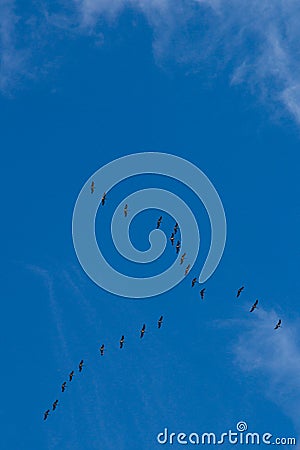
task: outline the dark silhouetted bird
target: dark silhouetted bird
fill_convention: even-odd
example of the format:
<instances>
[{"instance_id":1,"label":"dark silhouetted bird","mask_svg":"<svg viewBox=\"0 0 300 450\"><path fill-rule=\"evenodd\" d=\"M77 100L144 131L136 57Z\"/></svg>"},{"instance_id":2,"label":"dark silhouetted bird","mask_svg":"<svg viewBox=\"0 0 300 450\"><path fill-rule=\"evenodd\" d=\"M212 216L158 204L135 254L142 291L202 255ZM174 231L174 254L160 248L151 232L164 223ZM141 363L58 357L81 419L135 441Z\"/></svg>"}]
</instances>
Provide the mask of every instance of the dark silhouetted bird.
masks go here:
<instances>
[{"instance_id":1,"label":"dark silhouetted bird","mask_svg":"<svg viewBox=\"0 0 300 450\"><path fill-rule=\"evenodd\" d=\"M79 364L79 368L78 366L79 372L82 372L83 367L84 363L84 362L82 359Z\"/></svg>"},{"instance_id":2,"label":"dark silhouetted bird","mask_svg":"<svg viewBox=\"0 0 300 450\"><path fill-rule=\"evenodd\" d=\"M173 232L170 238L170 240L173 247L174 244L174 239L175 241L174 234Z\"/></svg>"},{"instance_id":3,"label":"dark silhouetted bird","mask_svg":"<svg viewBox=\"0 0 300 450\"><path fill-rule=\"evenodd\" d=\"M140 337L141 339L144 335L146 326L144 325L146 324L144 324L140 332Z\"/></svg>"},{"instance_id":4,"label":"dark silhouetted bird","mask_svg":"<svg viewBox=\"0 0 300 450\"><path fill-rule=\"evenodd\" d=\"M163 320L163 316L161 316L158 321L158 327L160 330Z\"/></svg>"},{"instance_id":5,"label":"dark silhouetted bird","mask_svg":"<svg viewBox=\"0 0 300 450\"><path fill-rule=\"evenodd\" d=\"M174 227L174 234L176 234L178 230L178 224L177 221Z\"/></svg>"},{"instance_id":6,"label":"dark silhouetted bird","mask_svg":"<svg viewBox=\"0 0 300 450\"><path fill-rule=\"evenodd\" d=\"M58 400L55 400L55 401L52 406L52 407L53 412L56 408L58 404Z\"/></svg>"},{"instance_id":7,"label":"dark silhouetted bird","mask_svg":"<svg viewBox=\"0 0 300 450\"><path fill-rule=\"evenodd\" d=\"M244 289L244 286L242 286L242 287L238 289L236 297L239 298L239 297Z\"/></svg>"},{"instance_id":8,"label":"dark silhouetted bird","mask_svg":"<svg viewBox=\"0 0 300 450\"><path fill-rule=\"evenodd\" d=\"M64 382L63 383L61 387L61 391L64 392L66 388L66 384L68 383Z\"/></svg>"},{"instance_id":9,"label":"dark silhouetted bird","mask_svg":"<svg viewBox=\"0 0 300 450\"><path fill-rule=\"evenodd\" d=\"M47 419L50 412L49 408L48 410L45 411L44 416L44 420L46 420Z\"/></svg>"},{"instance_id":10,"label":"dark silhouetted bird","mask_svg":"<svg viewBox=\"0 0 300 450\"><path fill-rule=\"evenodd\" d=\"M177 241L176 248L176 253L178 254L180 250L181 246L180 241Z\"/></svg>"},{"instance_id":11,"label":"dark silhouetted bird","mask_svg":"<svg viewBox=\"0 0 300 450\"><path fill-rule=\"evenodd\" d=\"M125 204L124 209L124 216L127 217L128 213L128 206L129 205Z\"/></svg>"},{"instance_id":12,"label":"dark silhouetted bird","mask_svg":"<svg viewBox=\"0 0 300 450\"><path fill-rule=\"evenodd\" d=\"M123 348L124 343L125 341L124 336L123 334L120 340L120 349Z\"/></svg>"},{"instance_id":13,"label":"dark silhouetted bird","mask_svg":"<svg viewBox=\"0 0 300 450\"><path fill-rule=\"evenodd\" d=\"M100 348L100 353L102 357L104 354L104 344L102 344Z\"/></svg>"},{"instance_id":14,"label":"dark silhouetted bird","mask_svg":"<svg viewBox=\"0 0 300 450\"><path fill-rule=\"evenodd\" d=\"M204 299L204 296L206 288L203 288L200 292L201 299Z\"/></svg>"},{"instance_id":15,"label":"dark silhouetted bird","mask_svg":"<svg viewBox=\"0 0 300 450\"><path fill-rule=\"evenodd\" d=\"M69 381L71 382L74 375L74 371L71 371L70 375L69 373Z\"/></svg>"},{"instance_id":16,"label":"dark silhouetted bird","mask_svg":"<svg viewBox=\"0 0 300 450\"><path fill-rule=\"evenodd\" d=\"M192 279L192 287L194 287L197 281L197 278L196 277Z\"/></svg>"},{"instance_id":17,"label":"dark silhouetted bird","mask_svg":"<svg viewBox=\"0 0 300 450\"><path fill-rule=\"evenodd\" d=\"M93 194L95 189L95 185L94 181L92 181L91 186L91 193Z\"/></svg>"},{"instance_id":18,"label":"dark silhouetted bird","mask_svg":"<svg viewBox=\"0 0 300 450\"><path fill-rule=\"evenodd\" d=\"M102 195L101 202L102 206L104 206L106 199L106 192L104 192L103 197Z\"/></svg>"},{"instance_id":19,"label":"dark silhouetted bird","mask_svg":"<svg viewBox=\"0 0 300 450\"><path fill-rule=\"evenodd\" d=\"M281 327L281 320L280 318L274 329L276 330L277 329Z\"/></svg>"},{"instance_id":20,"label":"dark silhouetted bird","mask_svg":"<svg viewBox=\"0 0 300 450\"><path fill-rule=\"evenodd\" d=\"M180 264L183 264L184 260L186 256L186 253L183 253L180 260Z\"/></svg>"},{"instance_id":21,"label":"dark silhouetted bird","mask_svg":"<svg viewBox=\"0 0 300 450\"><path fill-rule=\"evenodd\" d=\"M157 222L157 228L156 226L157 229L161 227L160 226L162 221L162 216L160 216Z\"/></svg>"},{"instance_id":22,"label":"dark silhouetted bird","mask_svg":"<svg viewBox=\"0 0 300 450\"><path fill-rule=\"evenodd\" d=\"M258 300L256 300L254 304L252 306L250 310L250 312L252 312L256 309L258 304Z\"/></svg>"}]
</instances>

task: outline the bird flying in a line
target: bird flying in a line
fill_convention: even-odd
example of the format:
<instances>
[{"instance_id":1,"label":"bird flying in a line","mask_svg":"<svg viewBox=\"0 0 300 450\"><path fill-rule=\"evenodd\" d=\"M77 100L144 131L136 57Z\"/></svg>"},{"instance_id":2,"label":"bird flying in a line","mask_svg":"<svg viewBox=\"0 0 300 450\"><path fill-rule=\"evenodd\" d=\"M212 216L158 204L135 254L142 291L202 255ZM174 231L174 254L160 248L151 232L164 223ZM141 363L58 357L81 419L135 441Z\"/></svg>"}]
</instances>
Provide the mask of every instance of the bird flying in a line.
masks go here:
<instances>
[{"instance_id":1,"label":"bird flying in a line","mask_svg":"<svg viewBox=\"0 0 300 450\"><path fill-rule=\"evenodd\" d=\"M252 306L250 310L250 312L252 312L256 309L258 304L258 300L256 300L254 304Z\"/></svg>"},{"instance_id":2,"label":"bird flying in a line","mask_svg":"<svg viewBox=\"0 0 300 450\"><path fill-rule=\"evenodd\" d=\"M244 286L242 286L242 287L238 289L236 297L239 298L239 297L244 289Z\"/></svg>"},{"instance_id":3,"label":"bird flying in a line","mask_svg":"<svg viewBox=\"0 0 300 450\"><path fill-rule=\"evenodd\" d=\"M124 209L124 216L127 217L128 213L128 206L129 205L125 204Z\"/></svg>"},{"instance_id":4,"label":"bird flying in a line","mask_svg":"<svg viewBox=\"0 0 300 450\"><path fill-rule=\"evenodd\" d=\"M71 382L74 375L74 372L73 369L69 375L69 381Z\"/></svg>"},{"instance_id":5,"label":"bird flying in a line","mask_svg":"<svg viewBox=\"0 0 300 450\"><path fill-rule=\"evenodd\" d=\"M120 340L120 349L122 349L125 341L124 336L123 334Z\"/></svg>"},{"instance_id":6,"label":"bird flying in a line","mask_svg":"<svg viewBox=\"0 0 300 450\"><path fill-rule=\"evenodd\" d=\"M61 387L61 391L64 392L66 388L66 384L68 383L64 382L63 382Z\"/></svg>"},{"instance_id":7,"label":"bird flying in a line","mask_svg":"<svg viewBox=\"0 0 300 450\"><path fill-rule=\"evenodd\" d=\"M102 357L104 354L104 344L102 344L100 348L100 353Z\"/></svg>"},{"instance_id":8,"label":"bird flying in a line","mask_svg":"<svg viewBox=\"0 0 300 450\"><path fill-rule=\"evenodd\" d=\"M157 229L161 227L160 226L162 221L162 216L160 216L157 222L157 228L156 226Z\"/></svg>"},{"instance_id":9,"label":"bird flying in a line","mask_svg":"<svg viewBox=\"0 0 300 450\"><path fill-rule=\"evenodd\" d=\"M163 316L161 316L158 321L158 327L160 330L163 320Z\"/></svg>"},{"instance_id":10,"label":"bird flying in a line","mask_svg":"<svg viewBox=\"0 0 300 450\"><path fill-rule=\"evenodd\" d=\"M91 186L91 193L93 194L95 189L95 185L94 181L92 181Z\"/></svg>"},{"instance_id":11,"label":"bird flying in a line","mask_svg":"<svg viewBox=\"0 0 300 450\"><path fill-rule=\"evenodd\" d=\"M106 192L104 192L103 197L102 195L101 202L102 206L104 206L106 199Z\"/></svg>"},{"instance_id":12,"label":"bird flying in a line","mask_svg":"<svg viewBox=\"0 0 300 450\"><path fill-rule=\"evenodd\" d=\"M274 329L276 330L281 327L281 319L279 319L277 324L276 325Z\"/></svg>"},{"instance_id":13,"label":"bird flying in a line","mask_svg":"<svg viewBox=\"0 0 300 450\"><path fill-rule=\"evenodd\" d=\"M178 239L176 246L176 253L178 254L181 247L180 241Z\"/></svg>"},{"instance_id":14,"label":"bird flying in a line","mask_svg":"<svg viewBox=\"0 0 300 450\"><path fill-rule=\"evenodd\" d=\"M183 253L181 257L180 264L183 264L184 260L186 256L186 253Z\"/></svg>"},{"instance_id":15,"label":"bird flying in a line","mask_svg":"<svg viewBox=\"0 0 300 450\"><path fill-rule=\"evenodd\" d=\"M55 400L55 401L52 406L52 407L53 412L56 408L58 404L58 400Z\"/></svg>"},{"instance_id":16,"label":"bird flying in a line","mask_svg":"<svg viewBox=\"0 0 300 450\"><path fill-rule=\"evenodd\" d=\"M192 287L194 287L197 281L197 278L196 277L192 279Z\"/></svg>"},{"instance_id":17,"label":"bird flying in a line","mask_svg":"<svg viewBox=\"0 0 300 450\"><path fill-rule=\"evenodd\" d=\"M174 244L174 239L175 241L174 234L173 232L170 238L170 240L173 247Z\"/></svg>"},{"instance_id":18,"label":"bird flying in a line","mask_svg":"<svg viewBox=\"0 0 300 450\"><path fill-rule=\"evenodd\" d=\"M185 276L188 275L191 265L189 263L185 270Z\"/></svg>"},{"instance_id":19,"label":"bird flying in a line","mask_svg":"<svg viewBox=\"0 0 300 450\"><path fill-rule=\"evenodd\" d=\"M83 368L84 362L85 361L81 360L78 367L79 371L80 372L81 372Z\"/></svg>"},{"instance_id":20,"label":"bird flying in a line","mask_svg":"<svg viewBox=\"0 0 300 450\"><path fill-rule=\"evenodd\" d=\"M44 416L44 420L46 420L47 419L50 412L49 408L48 410L45 411Z\"/></svg>"},{"instance_id":21,"label":"bird flying in a line","mask_svg":"<svg viewBox=\"0 0 300 450\"><path fill-rule=\"evenodd\" d=\"M144 335L146 327L145 324L144 324L140 332L140 337L141 339Z\"/></svg>"},{"instance_id":22,"label":"bird flying in a line","mask_svg":"<svg viewBox=\"0 0 300 450\"><path fill-rule=\"evenodd\" d=\"M206 288L203 288L200 292L201 299L203 300L204 298Z\"/></svg>"},{"instance_id":23,"label":"bird flying in a line","mask_svg":"<svg viewBox=\"0 0 300 450\"><path fill-rule=\"evenodd\" d=\"M174 227L174 234L176 234L178 230L178 224L177 221Z\"/></svg>"}]
</instances>

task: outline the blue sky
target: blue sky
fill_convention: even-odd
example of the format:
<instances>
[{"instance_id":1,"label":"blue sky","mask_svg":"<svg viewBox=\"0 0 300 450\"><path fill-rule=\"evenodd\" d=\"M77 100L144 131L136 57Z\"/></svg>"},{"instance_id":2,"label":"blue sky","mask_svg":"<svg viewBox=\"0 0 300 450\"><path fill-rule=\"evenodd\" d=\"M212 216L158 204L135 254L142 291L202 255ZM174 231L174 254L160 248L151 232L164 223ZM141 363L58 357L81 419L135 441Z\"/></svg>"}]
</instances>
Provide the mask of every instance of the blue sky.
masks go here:
<instances>
[{"instance_id":1,"label":"blue sky","mask_svg":"<svg viewBox=\"0 0 300 450\"><path fill-rule=\"evenodd\" d=\"M33 2L28 5L7 0L0 5L0 127L2 200L4 212L2 220L2 361L1 448L9 450L40 449L128 450L160 448L155 436L166 427L173 432L225 432L244 419L251 431L272 433L276 437L300 436L299 406L300 400L299 364L300 358L298 299L299 295L299 133L300 115L298 31L299 7L296 2L252 2L246 11L240 1L180 1L174 6L171 1L115 1ZM200 272L210 244L210 225L204 208L188 189L175 181L156 176L127 180L111 192L102 229L97 223L98 240L111 264L128 271L134 269L113 252L109 236L111 214L125 195L145 187L163 187L183 198L195 214L201 233L201 252L190 277L166 294L145 300L129 300L104 292L85 275L76 257L71 236L72 212L80 189L92 173L115 158L141 151L169 152L187 159L207 174L221 196L227 217L228 235L224 255L216 271L206 284L206 301L199 300L199 287L190 288L191 276ZM148 236L161 212L152 210L140 215L132 225L133 242L142 250L147 246ZM174 253L169 245L163 258L149 268L149 273L158 272L174 261ZM58 409L43 423L43 413L58 398ZM73 368L76 374L63 395L60 386ZM168 235L174 221L165 215L162 228ZM139 330L144 322L148 330L143 340L139 340ZM249 309L257 297L260 308L250 315ZM238 301L235 297L236 289L245 284L245 290ZM123 333L127 340L121 352L117 345ZM81 375L76 369L82 357L86 363ZM108 350L101 359L98 350L103 342ZM273 331L279 316L283 322L282 330ZM155 325L160 315L165 317L160 331Z\"/></svg>"}]
</instances>

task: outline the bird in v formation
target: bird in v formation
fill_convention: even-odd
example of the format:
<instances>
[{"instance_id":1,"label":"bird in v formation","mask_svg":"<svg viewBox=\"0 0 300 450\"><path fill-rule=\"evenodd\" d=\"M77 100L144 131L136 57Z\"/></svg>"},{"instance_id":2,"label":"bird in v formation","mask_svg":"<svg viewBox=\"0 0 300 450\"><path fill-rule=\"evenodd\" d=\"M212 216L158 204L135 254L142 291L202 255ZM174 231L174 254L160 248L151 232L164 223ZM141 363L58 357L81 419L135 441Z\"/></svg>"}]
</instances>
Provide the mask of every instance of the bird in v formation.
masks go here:
<instances>
[{"instance_id":1,"label":"bird in v formation","mask_svg":"<svg viewBox=\"0 0 300 450\"><path fill-rule=\"evenodd\" d=\"M178 230L178 223L176 222L173 232L171 235L170 239L172 246L174 245L175 235ZM143 324L142 328L140 331L140 338L142 339L146 331L146 324ZM244 290L246 286L241 286L237 291L236 297L239 298L241 294ZM122 349L126 340L123 334L119 342L120 349ZM160 329L162 325L163 321L163 316L160 316L156 326ZM258 298L251 307L250 312L252 312L257 308L258 302ZM55 411L59 402L57 398L52 405L52 411ZM178 240L176 246L176 253L178 254L181 248L180 240ZM50 413L50 409L47 409L44 413L44 421L46 421ZM78 367L79 372L82 372L83 368L84 362L85 361L81 360ZM101 204L104 206L106 199L106 194L105 191L101 199ZM202 288L200 292L201 299L204 299L206 288ZM61 391L65 392L67 383L68 382L64 381L61 386ZM274 328L276 330L280 328L282 323L280 318ZM185 252L181 255L180 264L184 264L183 263L186 256ZM71 382L74 376L74 370L72 370L69 375L69 382ZM103 356L105 347L103 343L100 348L100 355ZM162 221L162 216L160 216L157 222L157 230L160 226ZM95 184L92 180L91 187L91 193L94 193L95 189ZM196 276L192 280L192 288L198 282ZM124 208L124 214L127 218L128 205L126 204ZM190 263L185 270L185 275L189 274L190 267Z\"/></svg>"}]
</instances>

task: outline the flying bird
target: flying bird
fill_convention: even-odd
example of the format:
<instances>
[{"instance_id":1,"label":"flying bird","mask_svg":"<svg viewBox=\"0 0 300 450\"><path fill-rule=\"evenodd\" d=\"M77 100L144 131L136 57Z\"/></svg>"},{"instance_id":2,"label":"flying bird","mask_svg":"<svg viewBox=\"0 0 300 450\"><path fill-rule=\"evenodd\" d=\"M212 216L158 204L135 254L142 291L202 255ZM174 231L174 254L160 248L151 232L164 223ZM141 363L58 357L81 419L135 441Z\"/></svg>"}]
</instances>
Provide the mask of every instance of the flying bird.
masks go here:
<instances>
[{"instance_id":1,"label":"flying bird","mask_svg":"<svg viewBox=\"0 0 300 450\"><path fill-rule=\"evenodd\" d=\"M123 334L120 340L120 349L123 348L124 343L125 341L124 336Z\"/></svg>"},{"instance_id":2,"label":"flying bird","mask_svg":"<svg viewBox=\"0 0 300 450\"><path fill-rule=\"evenodd\" d=\"M56 408L58 403L58 399L57 401L56 399L52 406L52 407L53 412Z\"/></svg>"},{"instance_id":3,"label":"flying bird","mask_svg":"<svg viewBox=\"0 0 300 450\"><path fill-rule=\"evenodd\" d=\"M177 241L176 248L176 253L178 254L181 247L180 241Z\"/></svg>"},{"instance_id":4,"label":"flying bird","mask_svg":"<svg viewBox=\"0 0 300 450\"><path fill-rule=\"evenodd\" d=\"M258 304L258 300L256 300L252 307L251 306L250 312L252 312L256 309Z\"/></svg>"},{"instance_id":5,"label":"flying bird","mask_svg":"<svg viewBox=\"0 0 300 450\"><path fill-rule=\"evenodd\" d=\"M239 297L244 289L244 286L242 286L242 287L238 289L236 297L239 298Z\"/></svg>"},{"instance_id":6,"label":"flying bird","mask_svg":"<svg viewBox=\"0 0 300 450\"><path fill-rule=\"evenodd\" d=\"M100 348L100 353L102 357L104 354L104 344L102 344Z\"/></svg>"},{"instance_id":7,"label":"flying bird","mask_svg":"<svg viewBox=\"0 0 300 450\"><path fill-rule=\"evenodd\" d=\"M146 326L144 325L146 324L144 324L140 332L140 337L141 339L144 335Z\"/></svg>"},{"instance_id":8,"label":"flying bird","mask_svg":"<svg viewBox=\"0 0 300 450\"><path fill-rule=\"evenodd\" d=\"M64 392L66 388L66 384L68 383L64 382L63 383L61 387L61 391Z\"/></svg>"},{"instance_id":9,"label":"flying bird","mask_svg":"<svg viewBox=\"0 0 300 450\"><path fill-rule=\"evenodd\" d=\"M46 420L47 419L50 412L49 408L48 410L45 411L44 416L44 420Z\"/></svg>"},{"instance_id":10,"label":"flying bird","mask_svg":"<svg viewBox=\"0 0 300 450\"><path fill-rule=\"evenodd\" d=\"M173 247L174 244L174 239L175 241L174 234L173 232L170 238L170 240Z\"/></svg>"},{"instance_id":11,"label":"flying bird","mask_svg":"<svg viewBox=\"0 0 300 450\"><path fill-rule=\"evenodd\" d=\"M206 288L203 288L200 292L201 299L204 299L204 296Z\"/></svg>"},{"instance_id":12,"label":"flying bird","mask_svg":"<svg viewBox=\"0 0 300 450\"><path fill-rule=\"evenodd\" d=\"M274 329L276 330L277 329L281 327L281 319L279 319L277 324L276 325Z\"/></svg>"},{"instance_id":13,"label":"flying bird","mask_svg":"<svg viewBox=\"0 0 300 450\"><path fill-rule=\"evenodd\" d=\"M80 373L82 371L84 363L82 359L79 364L79 367L78 368Z\"/></svg>"},{"instance_id":14,"label":"flying bird","mask_svg":"<svg viewBox=\"0 0 300 450\"><path fill-rule=\"evenodd\" d=\"M69 373L69 381L71 382L74 375L74 371L71 371L70 375Z\"/></svg>"},{"instance_id":15,"label":"flying bird","mask_svg":"<svg viewBox=\"0 0 300 450\"><path fill-rule=\"evenodd\" d=\"M178 230L178 224L177 221L174 227L174 234L176 234Z\"/></svg>"},{"instance_id":16,"label":"flying bird","mask_svg":"<svg viewBox=\"0 0 300 450\"><path fill-rule=\"evenodd\" d=\"M158 321L158 327L160 330L163 320L163 316L161 316Z\"/></svg>"},{"instance_id":17,"label":"flying bird","mask_svg":"<svg viewBox=\"0 0 300 450\"><path fill-rule=\"evenodd\" d=\"M191 265L189 263L185 270L185 276L188 275Z\"/></svg>"},{"instance_id":18,"label":"flying bird","mask_svg":"<svg viewBox=\"0 0 300 450\"><path fill-rule=\"evenodd\" d=\"M94 181L92 181L91 186L91 193L93 194L95 189L95 185Z\"/></svg>"},{"instance_id":19,"label":"flying bird","mask_svg":"<svg viewBox=\"0 0 300 450\"><path fill-rule=\"evenodd\" d=\"M127 217L128 213L128 206L129 205L125 204L124 209L124 216Z\"/></svg>"},{"instance_id":20,"label":"flying bird","mask_svg":"<svg viewBox=\"0 0 300 450\"><path fill-rule=\"evenodd\" d=\"M186 253L183 253L181 257L180 264L183 264L184 260L186 256Z\"/></svg>"},{"instance_id":21,"label":"flying bird","mask_svg":"<svg viewBox=\"0 0 300 450\"><path fill-rule=\"evenodd\" d=\"M103 197L102 195L101 202L102 206L104 206L106 198L106 192L104 192Z\"/></svg>"},{"instance_id":22,"label":"flying bird","mask_svg":"<svg viewBox=\"0 0 300 450\"><path fill-rule=\"evenodd\" d=\"M160 226L162 221L162 216L160 216L157 222L157 228L156 226L157 229L161 227Z\"/></svg>"},{"instance_id":23,"label":"flying bird","mask_svg":"<svg viewBox=\"0 0 300 450\"><path fill-rule=\"evenodd\" d=\"M193 277L192 283L192 287L194 287L197 281L197 280L196 276L194 279Z\"/></svg>"}]
</instances>

